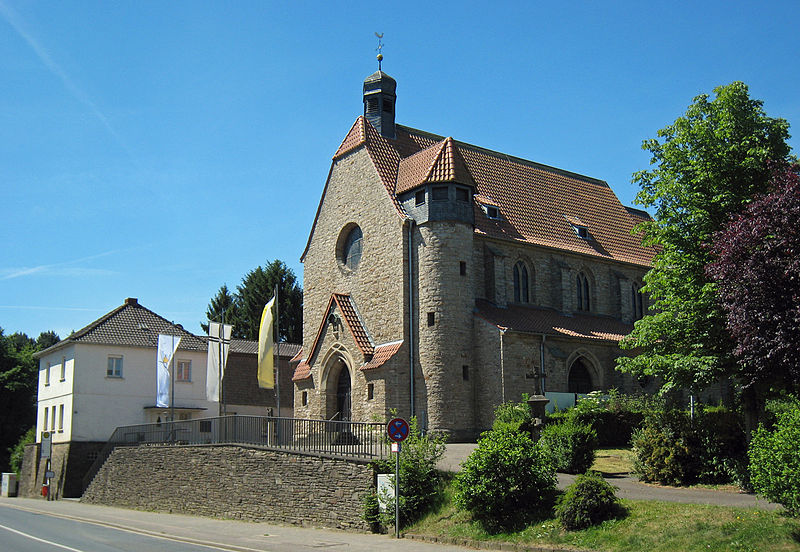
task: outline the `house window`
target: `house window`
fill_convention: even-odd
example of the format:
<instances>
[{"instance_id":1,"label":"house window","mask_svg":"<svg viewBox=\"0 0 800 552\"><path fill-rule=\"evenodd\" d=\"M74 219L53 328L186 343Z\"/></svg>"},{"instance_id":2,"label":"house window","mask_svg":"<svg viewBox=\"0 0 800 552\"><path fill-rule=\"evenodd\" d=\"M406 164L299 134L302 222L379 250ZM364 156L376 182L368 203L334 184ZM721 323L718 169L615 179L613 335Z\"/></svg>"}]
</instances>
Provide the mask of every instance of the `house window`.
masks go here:
<instances>
[{"instance_id":1,"label":"house window","mask_svg":"<svg viewBox=\"0 0 800 552\"><path fill-rule=\"evenodd\" d=\"M415 197L415 205L418 206L425 204L426 198L426 192L424 189L416 192Z\"/></svg>"},{"instance_id":2,"label":"house window","mask_svg":"<svg viewBox=\"0 0 800 552\"><path fill-rule=\"evenodd\" d=\"M51 432L55 432L56 422L56 410L55 406L52 407L51 420Z\"/></svg>"},{"instance_id":3,"label":"house window","mask_svg":"<svg viewBox=\"0 0 800 552\"><path fill-rule=\"evenodd\" d=\"M367 400L373 400L374 398L374 384L370 382L367 386Z\"/></svg>"},{"instance_id":4,"label":"house window","mask_svg":"<svg viewBox=\"0 0 800 552\"><path fill-rule=\"evenodd\" d=\"M583 272L579 272L576 278L576 282L577 304L578 310L586 311L590 311L590 290L588 278L586 276Z\"/></svg>"},{"instance_id":5,"label":"house window","mask_svg":"<svg viewBox=\"0 0 800 552\"><path fill-rule=\"evenodd\" d=\"M484 212L489 219L499 220L501 218L499 208L495 206L489 205L483 205Z\"/></svg>"},{"instance_id":6,"label":"house window","mask_svg":"<svg viewBox=\"0 0 800 552\"><path fill-rule=\"evenodd\" d=\"M191 360L177 360L176 381L183 382L191 382Z\"/></svg>"},{"instance_id":7,"label":"house window","mask_svg":"<svg viewBox=\"0 0 800 552\"><path fill-rule=\"evenodd\" d=\"M47 432L48 424L48 415L49 411L48 407L44 407L43 420L43 430Z\"/></svg>"},{"instance_id":8,"label":"house window","mask_svg":"<svg viewBox=\"0 0 800 552\"><path fill-rule=\"evenodd\" d=\"M527 267L523 262L519 261L514 265L513 270L514 301L518 303L525 303L529 302L529 284Z\"/></svg>"},{"instance_id":9,"label":"house window","mask_svg":"<svg viewBox=\"0 0 800 552\"><path fill-rule=\"evenodd\" d=\"M302 406L307 406L308 404L308 393L307 391L303 391L301 397L301 402Z\"/></svg>"},{"instance_id":10,"label":"house window","mask_svg":"<svg viewBox=\"0 0 800 552\"><path fill-rule=\"evenodd\" d=\"M573 227L577 235L581 238L587 240L589 239L589 236L588 227L579 225L573 225Z\"/></svg>"},{"instance_id":11,"label":"house window","mask_svg":"<svg viewBox=\"0 0 800 552\"><path fill-rule=\"evenodd\" d=\"M463 365L462 368L462 378L465 382L469 380L469 366L467 365Z\"/></svg>"},{"instance_id":12,"label":"house window","mask_svg":"<svg viewBox=\"0 0 800 552\"><path fill-rule=\"evenodd\" d=\"M469 192L466 188L456 187L456 200L459 201L464 202L468 202L469 200Z\"/></svg>"},{"instance_id":13,"label":"house window","mask_svg":"<svg viewBox=\"0 0 800 552\"><path fill-rule=\"evenodd\" d=\"M359 226L353 226L350 230L342 246L342 251L341 262L347 267L352 270L356 269L360 261L362 253L362 247L363 233Z\"/></svg>"},{"instance_id":14,"label":"house window","mask_svg":"<svg viewBox=\"0 0 800 552\"><path fill-rule=\"evenodd\" d=\"M631 289L631 300L633 319L638 320L643 319L644 313L643 294L641 293L641 289L638 284L634 283Z\"/></svg>"},{"instance_id":15,"label":"house window","mask_svg":"<svg viewBox=\"0 0 800 552\"><path fill-rule=\"evenodd\" d=\"M49 381L50 379L51 364L49 361L46 366L45 372L44 385L49 387L50 383Z\"/></svg>"},{"instance_id":16,"label":"house window","mask_svg":"<svg viewBox=\"0 0 800 552\"><path fill-rule=\"evenodd\" d=\"M66 369L66 357L62 357L61 367L60 374L60 381L65 381Z\"/></svg>"},{"instance_id":17,"label":"house window","mask_svg":"<svg viewBox=\"0 0 800 552\"><path fill-rule=\"evenodd\" d=\"M459 266L460 275L465 277L467 270L466 261L460 261Z\"/></svg>"},{"instance_id":18,"label":"house window","mask_svg":"<svg viewBox=\"0 0 800 552\"><path fill-rule=\"evenodd\" d=\"M59 407L59 415L58 426L59 432L63 432L64 424L64 406L62 403Z\"/></svg>"},{"instance_id":19,"label":"house window","mask_svg":"<svg viewBox=\"0 0 800 552\"><path fill-rule=\"evenodd\" d=\"M437 186L432 188L432 200L436 201L441 200L448 200L448 187L444 186Z\"/></svg>"},{"instance_id":20,"label":"house window","mask_svg":"<svg viewBox=\"0 0 800 552\"><path fill-rule=\"evenodd\" d=\"M107 373L107 377L118 378L122 378L123 356L109 356L108 359Z\"/></svg>"},{"instance_id":21,"label":"house window","mask_svg":"<svg viewBox=\"0 0 800 552\"><path fill-rule=\"evenodd\" d=\"M430 311L427 315L427 323L428 327L431 327L435 325L435 313L431 312Z\"/></svg>"}]
</instances>

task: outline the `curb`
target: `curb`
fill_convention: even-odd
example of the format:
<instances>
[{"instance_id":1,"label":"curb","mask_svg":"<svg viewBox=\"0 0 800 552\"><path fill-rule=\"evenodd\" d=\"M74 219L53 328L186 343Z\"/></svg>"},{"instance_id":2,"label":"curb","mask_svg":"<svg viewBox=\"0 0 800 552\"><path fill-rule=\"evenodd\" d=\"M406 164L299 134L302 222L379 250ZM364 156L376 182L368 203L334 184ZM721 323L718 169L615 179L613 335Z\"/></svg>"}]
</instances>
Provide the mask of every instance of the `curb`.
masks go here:
<instances>
[{"instance_id":1,"label":"curb","mask_svg":"<svg viewBox=\"0 0 800 552\"><path fill-rule=\"evenodd\" d=\"M404 533L403 538L425 542L458 546L482 550L495 550L519 552L597 552L583 549L567 548L547 546L531 545L518 543L491 541L478 541L466 538L452 537L442 537L420 534Z\"/></svg>"}]
</instances>

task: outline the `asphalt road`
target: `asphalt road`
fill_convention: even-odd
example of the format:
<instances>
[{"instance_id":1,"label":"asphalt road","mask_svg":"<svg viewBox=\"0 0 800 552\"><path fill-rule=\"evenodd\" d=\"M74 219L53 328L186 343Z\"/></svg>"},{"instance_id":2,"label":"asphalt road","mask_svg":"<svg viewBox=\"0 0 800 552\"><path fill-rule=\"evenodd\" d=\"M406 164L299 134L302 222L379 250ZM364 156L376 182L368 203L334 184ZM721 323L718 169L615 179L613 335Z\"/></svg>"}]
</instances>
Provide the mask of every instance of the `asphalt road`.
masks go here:
<instances>
[{"instance_id":1,"label":"asphalt road","mask_svg":"<svg viewBox=\"0 0 800 552\"><path fill-rule=\"evenodd\" d=\"M233 552L317 552L321 550L355 552L399 551L408 552L459 552L469 549L451 545L433 544L407 539L395 539L390 536L206 518L183 515L148 512L80 503L72 500L49 501L25 498L0 498L0 552L103 552L198 551L223 550Z\"/></svg>"}]
</instances>

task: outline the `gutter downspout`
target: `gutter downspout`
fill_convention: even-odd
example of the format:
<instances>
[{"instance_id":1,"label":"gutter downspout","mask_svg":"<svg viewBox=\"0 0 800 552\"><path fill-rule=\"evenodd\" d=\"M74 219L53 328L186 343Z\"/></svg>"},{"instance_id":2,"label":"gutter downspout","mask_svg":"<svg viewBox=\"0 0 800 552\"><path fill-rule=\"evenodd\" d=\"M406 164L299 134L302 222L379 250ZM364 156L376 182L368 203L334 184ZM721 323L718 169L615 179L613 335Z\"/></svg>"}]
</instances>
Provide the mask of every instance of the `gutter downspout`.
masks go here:
<instances>
[{"instance_id":1,"label":"gutter downspout","mask_svg":"<svg viewBox=\"0 0 800 552\"><path fill-rule=\"evenodd\" d=\"M505 396L505 384L504 361L504 336L506 332L506 329L500 328L499 332L500 342L500 360L501 382L501 404L505 404L506 401Z\"/></svg>"},{"instance_id":2,"label":"gutter downspout","mask_svg":"<svg viewBox=\"0 0 800 552\"><path fill-rule=\"evenodd\" d=\"M544 347L545 345L546 335L541 333L540 354L540 379L541 395L545 395L545 381L546 377L545 370L545 351Z\"/></svg>"},{"instance_id":3,"label":"gutter downspout","mask_svg":"<svg viewBox=\"0 0 800 552\"><path fill-rule=\"evenodd\" d=\"M414 362L414 314L413 304L414 300L413 287L414 277L413 260L413 246L412 242L413 234L414 220L410 218L406 219L408 223L408 281L409 311L408 327L409 339L409 364L410 386L410 409L411 417L415 417L415 385L414 381L415 377Z\"/></svg>"}]
</instances>

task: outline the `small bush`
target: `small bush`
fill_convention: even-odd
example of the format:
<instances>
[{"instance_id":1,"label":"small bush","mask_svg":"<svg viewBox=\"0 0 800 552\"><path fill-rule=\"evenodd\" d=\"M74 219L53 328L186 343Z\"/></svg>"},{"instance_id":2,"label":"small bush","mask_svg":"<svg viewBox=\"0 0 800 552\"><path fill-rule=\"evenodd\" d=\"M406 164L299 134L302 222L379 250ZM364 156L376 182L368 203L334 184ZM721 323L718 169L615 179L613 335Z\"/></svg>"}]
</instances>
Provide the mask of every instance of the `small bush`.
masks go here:
<instances>
[{"instance_id":1,"label":"small bush","mask_svg":"<svg viewBox=\"0 0 800 552\"><path fill-rule=\"evenodd\" d=\"M509 402L499 405L494 412L495 417L492 428L494 430L508 429L514 431L520 431L529 433L533 425L533 418L530 406L527 402L528 398L528 394L523 394L521 402Z\"/></svg>"},{"instance_id":2,"label":"small bush","mask_svg":"<svg viewBox=\"0 0 800 552\"><path fill-rule=\"evenodd\" d=\"M406 526L416 521L431 508L442 502L443 498L441 473L435 467L444 452L445 437L437 435L421 435L416 417L409 420L410 434L402 444L402 451L400 455L400 475L401 489L399 501L400 527ZM395 458L388 459L374 462L373 467L380 473L395 473ZM388 525L394 525L394 499L389 499L382 521Z\"/></svg>"},{"instance_id":3,"label":"small bush","mask_svg":"<svg viewBox=\"0 0 800 552\"><path fill-rule=\"evenodd\" d=\"M507 430L488 431L482 435L477 447L463 464L462 469L455 477L453 485L455 491L454 500L457 507L468 512L488 530L512 528L531 519L544 508L549 508L552 504L556 483L556 476L548 455L526 434Z\"/></svg>"},{"instance_id":4,"label":"small bush","mask_svg":"<svg viewBox=\"0 0 800 552\"><path fill-rule=\"evenodd\" d=\"M794 400L794 407L777 411L775 427L771 430L761 427L754 432L748 452L750 477L753 488L761 495L784 506L789 513L795 516L800 515L800 444L800 401Z\"/></svg>"},{"instance_id":5,"label":"small bush","mask_svg":"<svg viewBox=\"0 0 800 552\"><path fill-rule=\"evenodd\" d=\"M619 515L621 511L619 500L615 495L615 489L598 474L590 472L578 476L573 484L568 487L558 501L555 511L557 516L565 529L570 530L583 529Z\"/></svg>"},{"instance_id":6,"label":"small bush","mask_svg":"<svg viewBox=\"0 0 800 552\"><path fill-rule=\"evenodd\" d=\"M374 491L364 496L362 504L363 504L363 518L369 525L372 532L380 532L381 528L381 516L378 496Z\"/></svg>"},{"instance_id":7,"label":"small bush","mask_svg":"<svg viewBox=\"0 0 800 552\"><path fill-rule=\"evenodd\" d=\"M632 438L633 451L635 456L634 467L641 479L647 482L656 482L668 485L687 485L695 482L699 471L699 459L696 453L698 448L691 430L689 417L684 411L660 411L648 417L643 427L635 431Z\"/></svg>"},{"instance_id":8,"label":"small bush","mask_svg":"<svg viewBox=\"0 0 800 552\"><path fill-rule=\"evenodd\" d=\"M539 444L550 457L555 469L560 472L571 473L583 473L592 467L595 457L595 451L597 447L597 439L595 431L588 424L580 424L570 419L562 423L546 426L542 432Z\"/></svg>"}]
</instances>

